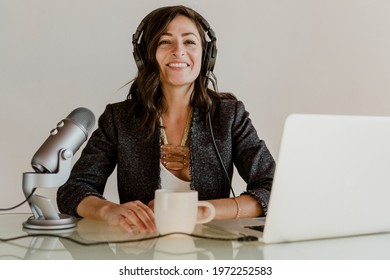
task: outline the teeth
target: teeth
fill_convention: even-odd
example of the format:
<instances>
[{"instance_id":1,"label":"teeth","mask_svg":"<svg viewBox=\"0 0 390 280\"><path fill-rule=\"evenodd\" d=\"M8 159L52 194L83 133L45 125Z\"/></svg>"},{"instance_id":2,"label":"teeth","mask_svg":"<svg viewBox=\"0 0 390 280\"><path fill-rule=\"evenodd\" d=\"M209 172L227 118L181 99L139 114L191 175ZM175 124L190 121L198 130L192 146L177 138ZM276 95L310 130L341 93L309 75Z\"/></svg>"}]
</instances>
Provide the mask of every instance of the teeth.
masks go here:
<instances>
[{"instance_id":1,"label":"teeth","mask_svg":"<svg viewBox=\"0 0 390 280\"><path fill-rule=\"evenodd\" d=\"M187 67L187 64L185 63L172 63L168 64L169 67L173 67L182 68Z\"/></svg>"}]
</instances>

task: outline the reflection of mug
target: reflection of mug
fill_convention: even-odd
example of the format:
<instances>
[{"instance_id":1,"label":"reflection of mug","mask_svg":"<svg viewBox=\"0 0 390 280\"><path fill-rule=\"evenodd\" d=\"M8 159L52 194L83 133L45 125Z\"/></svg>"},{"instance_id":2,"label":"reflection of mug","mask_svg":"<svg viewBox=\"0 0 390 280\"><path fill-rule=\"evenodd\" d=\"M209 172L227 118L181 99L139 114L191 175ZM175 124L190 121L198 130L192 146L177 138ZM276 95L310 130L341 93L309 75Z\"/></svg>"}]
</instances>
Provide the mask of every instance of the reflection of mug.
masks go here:
<instances>
[{"instance_id":1,"label":"reflection of mug","mask_svg":"<svg viewBox=\"0 0 390 280\"><path fill-rule=\"evenodd\" d=\"M154 259L197 259L197 251L199 251L195 246L193 239L189 236L182 236L182 238L173 238L170 236L162 237L158 239L154 249Z\"/></svg>"},{"instance_id":2,"label":"reflection of mug","mask_svg":"<svg viewBox=\"0 0 390 280\"><path fill-rule=\"evenodd\" d=\"M177 238L170 236L162 237L158 239L154 248L153 254L154 260L185 260L208 259L215 259L213 253L203 248L196 247L193 237L183 235L181 238Z\"/></svg>"},{"instance_id":3,"label":"reflection of mug","mask_svg":"<svg viewBox=\"0 0 390 280\"><path fill-rule=\"evenodd\" d=\"M211 203L204 201L198 201L198 192L194 190L186 191L179 191L164 189L158 189L155 193L154 209L156 226L160 234L172 233L173 232L192 233L196 224L206 223L212 220L215 216L215 208ZM208 217L201 219L197 219L198 207L200 206L206 207L210 209L210 214Z\"/></svg>"}]
</instances>

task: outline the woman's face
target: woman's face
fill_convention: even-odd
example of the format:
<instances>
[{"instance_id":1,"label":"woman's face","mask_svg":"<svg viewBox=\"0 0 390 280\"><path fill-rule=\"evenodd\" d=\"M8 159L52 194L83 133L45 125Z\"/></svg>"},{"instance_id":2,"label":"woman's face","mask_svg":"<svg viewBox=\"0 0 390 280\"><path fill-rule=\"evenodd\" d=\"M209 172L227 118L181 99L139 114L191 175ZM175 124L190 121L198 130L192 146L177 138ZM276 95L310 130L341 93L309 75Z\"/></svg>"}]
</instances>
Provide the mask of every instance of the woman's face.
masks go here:
<instances>
[{"instance_id":1,"label":"woman's face","mask_svg":"<svg viewBox=\"0 0 390 280\"><path fill-rule=\"evenodd\" d=\"M178 15L172 20L159 40L156 54L156 58L158 63L160 76L160 81L163 89L193 85L193 83L200 73L202 60L202 41L198 30L193 21L186 17L181 15Z\"/></svg>"}]
</instances>

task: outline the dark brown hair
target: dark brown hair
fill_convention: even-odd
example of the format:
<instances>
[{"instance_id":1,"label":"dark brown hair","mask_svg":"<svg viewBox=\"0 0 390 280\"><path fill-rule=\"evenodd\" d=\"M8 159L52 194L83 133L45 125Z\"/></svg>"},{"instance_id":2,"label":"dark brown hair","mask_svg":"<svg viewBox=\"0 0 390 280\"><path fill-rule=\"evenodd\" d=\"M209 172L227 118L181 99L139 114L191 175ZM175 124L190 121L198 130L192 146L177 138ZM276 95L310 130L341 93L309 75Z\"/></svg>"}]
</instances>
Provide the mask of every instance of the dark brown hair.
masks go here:
<instances>
[{"instance_id":1,"label":"dark brown hair","mask_svg":"<svg viewBox=\"0 0 390 280\"><path fill-rule=\"evenodd\" d=\"M143 29L143 33L138 46L144 57L143 67L139 69L138 75L133 81L127 98L134 100L131 111L140 115L141 121L136 129L140 129L146 127L149 136L152 136L156 129L159 128L159 119L162 113L162 94L160 84L159 70L156 54L159 40L171 21L178 15L184 15L195 23L201 37L203 48L203 54L206 38L206 36L197 13L193 10L187 7L179 5L160 8L152 12L144 19L145 23ZM212 90L206 87L207 79L204 69L201 69L200 73L194 83L194 90L191 96L190 105L194 108L198 108L206 121L209 114L214 112L216 101L222 99L236 99L233 95L225 93L219 93L216 89Z\"/></svg>"}]
</instances>

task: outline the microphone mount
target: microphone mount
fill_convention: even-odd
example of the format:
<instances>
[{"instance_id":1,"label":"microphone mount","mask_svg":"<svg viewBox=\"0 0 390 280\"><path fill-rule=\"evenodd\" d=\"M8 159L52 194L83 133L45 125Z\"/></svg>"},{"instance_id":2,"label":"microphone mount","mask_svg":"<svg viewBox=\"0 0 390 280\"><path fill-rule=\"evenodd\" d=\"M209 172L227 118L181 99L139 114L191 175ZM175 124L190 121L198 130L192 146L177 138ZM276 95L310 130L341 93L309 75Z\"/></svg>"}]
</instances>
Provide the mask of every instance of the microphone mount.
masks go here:
<instances>
[{"instance_id":1,"label":"microphone mount","mask_svg":"<svg viewBox=\"0 0 390 280\"><path fill-rule=\"evenodd\" d=\"M50 199L36 194L33 194L28 200L33 216L29 217L28 220L23 223L24 228L37 230L44 229L52 230L72 228L76 226L76 220L71 216L63 214L58 214ZM27 172L23 173L23 192L27 199L30 196L34 189L39 188L56 188L65 184L69 177L72 167L73 152L69 149L62 149L59 151L58 162L58 169L57 173L47 173Z\"/></svg>"}]
</instances>

